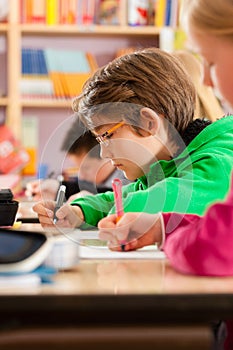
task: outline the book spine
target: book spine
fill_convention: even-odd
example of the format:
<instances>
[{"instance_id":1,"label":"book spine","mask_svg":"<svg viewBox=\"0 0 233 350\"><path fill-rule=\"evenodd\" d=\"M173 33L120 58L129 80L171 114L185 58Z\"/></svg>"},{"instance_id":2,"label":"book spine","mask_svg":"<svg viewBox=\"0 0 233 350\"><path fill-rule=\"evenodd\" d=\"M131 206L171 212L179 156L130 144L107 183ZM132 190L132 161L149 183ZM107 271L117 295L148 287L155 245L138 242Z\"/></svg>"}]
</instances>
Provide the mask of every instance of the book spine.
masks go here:
<instances>
[{"instance_id":1,"label":"book spine","mask_svg":"<svg viewBox=\"0 0 233 350\"><path fill-rule=\"evenodd\" d=\"M166 4L166 0L157 0L156 10L155 17L155 26L158 27L163 27L165 24L165 18Z\"/></svg>"},{"instance_id":2,"label":"book spine","mask_svg":"<svg viewBox=\"0 0 233 350\"><path fill-rule=\"evenodd\" d=\"M45 7L46 3L45 1L47 0L33 0L32 7L32 16L31 21L34 23L45 23L46 17L46 12Z\"/></svg>"},{"instance_id":3,"label":"book spine","mask_svg":"<svg viewBox=\"0 0 233 350\"><path fill-rule=\"evenodd\" d=\"M75 24L76 22L76 17L77 13L76 4L77 6L76 0L67 0L68 4L68 10L67 23L70 24Z\"/></svg>"},{"instance_id":4,"label":"book spine","mask_svg":"<svg viewBox=\"0 0 233 350\"><path fill-rule=\"evenodd\" d=\"M54 25L58 24L58 13L59 8L58 4L58 0L47 0L46 3L46 24L49 25Z\"/></svg>"},{"instance_id":5,"label":"book spine","mask_svg":"<svg viewBox=\"0 0 233 350\"><path fill-rule=\"evenodd\" d=\"M31 23L32 22L32 18L33 0L24 0L25 12L25 17L24 21L27 23Z\"/></svg>"},{"instance_id":6,"label":"book spine","mask_svg":"<svg viewBox=\"0 0 233 350\"><path fill-rule=\"evenodd\" d=\"M95 0L86 0L81 2L82 21L82 24L86 25L90 25L94 23L95 11Z\"/></svg>"},{"instance_id":7,"label":"book spine","mask_svg":"<svg viewBox=\"0 0 233 350\"><path fill-rule=\"evenodd\" d=\"M143 25L147 25L148 23L149 2L148 0L128 0L128 24L131 26Z\"/></svg>"},{"instance_id":8,"label":"book spine","mask_svg":"<svg viewBox=\"0 0 233 350\"><path fill-rule=\"evenodd\" d=\"M177 28L178 24L178 19L179 5L179 1L177 0L172 0L171 9L171 15L170 22L170 26L174 28Z\"/></svg>"},{"instance_id":9,"label":"book spine","mask_svg":"<svg viewBox=\"0 0 233 350\"><path fill-rule=\"evenodd\" d=\"M68 2L66 1L60 0L59 5L59 23L62 24L66 24L67 22L67 18L68 6Z\"/></svg>"},{"instance_id":10,"label":"book spine","mask_svg":"<svg viewBox=\"0 0 233 350\"><path fill-rule=\"evenodd\" d=\"M172 0L166 0L166 4L165 17L165 26L170 26L171 18L172 4Z\"/></svg>"},{"instance_id":11,"label":"book spine","mask_svg":"<svg viewBox=\"0 0 233 350\"><path fill-rule=\"evenodd\" d=\"M98 9L98 13L96 17L98 18L98 23L102 25L119 25L120 23L120 11L123 6L120 6L120 0L111 1L105 0L100 0L99 2Z\"/></svg>"},{"instance_id":12,"label":"book spine","mask_svg":"<svg viewBox=\"0 0 233 350\"><path fill-rule=\"evenodd\" d=\"M48 75L48 70L47 68L43 50L42 49L22 48L22 69L21 67L22 75L19 84L21 96L28 98L32 98L36 97L44 98L53 97L53 86L51 81Z\"/></svg>"}]
</instances>

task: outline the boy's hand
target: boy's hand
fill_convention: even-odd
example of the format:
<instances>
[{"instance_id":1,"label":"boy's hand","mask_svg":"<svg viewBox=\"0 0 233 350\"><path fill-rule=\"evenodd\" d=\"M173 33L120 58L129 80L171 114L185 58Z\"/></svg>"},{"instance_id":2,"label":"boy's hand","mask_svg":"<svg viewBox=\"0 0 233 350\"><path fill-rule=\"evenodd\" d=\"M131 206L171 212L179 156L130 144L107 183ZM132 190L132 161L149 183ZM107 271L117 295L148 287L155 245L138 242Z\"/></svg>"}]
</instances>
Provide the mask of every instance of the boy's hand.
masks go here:
<instances>
[{"instance_id":1,"label":"boy's hand","mask_svg":"<svg viewBox=\"0 0 233 350\"><path fill-rule=\"evenodd\" d=\"M56 215L58 220L55 225L53 221L54 215L54 210L56 202L54 201L42 201L44 202L39 202L34 205L33 209L38 215L39 220L43 228L50 231L59 230L59 228L73 228L78 227L83 223L84 217L80 207L76 206L72 206L69 204L65 204L57 210Z\"/></svg>"},{"instance_id":2,"label":"boy's hand","mask_svg":"<svg viewBox=\"0 0 233 350\"><path fill-rule=\"evenodd\" d=\"M108 241L108 245L111 250L115 250L119 251L122 250L121 245L123 241L125 251L138 249L144 247L144 246L162 242L162 231L161 214L133 213L125 213L122 217L117 223L116 220L116 215L114 214L107 217L101 220L98 225L99 231L99 239Z\"/></svg>"}]
</instances>

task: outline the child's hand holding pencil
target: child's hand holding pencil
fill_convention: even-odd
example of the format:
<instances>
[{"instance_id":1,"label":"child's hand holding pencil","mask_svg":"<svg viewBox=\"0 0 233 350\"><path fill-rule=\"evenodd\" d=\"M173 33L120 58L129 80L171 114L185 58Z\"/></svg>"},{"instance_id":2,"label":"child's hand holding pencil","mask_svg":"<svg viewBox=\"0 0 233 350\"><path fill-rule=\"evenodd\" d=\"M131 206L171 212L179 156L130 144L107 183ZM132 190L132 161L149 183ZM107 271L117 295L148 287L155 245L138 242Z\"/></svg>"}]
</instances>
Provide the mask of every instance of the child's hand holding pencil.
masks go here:
<instances>
[{"instance_id":1,"label":"child's hand holding pencil","mask_svg":"<svg viewBox=\"0 0 233 350\"><path fill-rule=\"evenodd\" d=\"M112 181L112 185L114 194L116 211L117 216L116 221L117 222L120 220L124 213L123 207L122 196L122 183L120 179L116 178ZM121 241L120 243L121 247L121 250L124 251L126 242L125 241Z\"/></svg>"},{"instance_id":2,"label":"child's hand holding pencil","mask_svg":"<svg viewBox=\"0 0 233 350\"><path fill-rule=\"evenodd\" d=\"M111 250L116 251L120 251L124 250L126 251L135 250L143 247L149 245L153 245L156 243L160 246L163 242L164 237L162 227L162 217L161 213L151 214L140 212L130 212L123 214L122 218L117 222L117 217L115 213L106 217L99 221L98 227L99 231L99 239L103 240L108 241L108 246ZM121 245L123 245L124 245L123 249ZM121 244L119 246L119 241Z\"/></svg>"}]
</instances>

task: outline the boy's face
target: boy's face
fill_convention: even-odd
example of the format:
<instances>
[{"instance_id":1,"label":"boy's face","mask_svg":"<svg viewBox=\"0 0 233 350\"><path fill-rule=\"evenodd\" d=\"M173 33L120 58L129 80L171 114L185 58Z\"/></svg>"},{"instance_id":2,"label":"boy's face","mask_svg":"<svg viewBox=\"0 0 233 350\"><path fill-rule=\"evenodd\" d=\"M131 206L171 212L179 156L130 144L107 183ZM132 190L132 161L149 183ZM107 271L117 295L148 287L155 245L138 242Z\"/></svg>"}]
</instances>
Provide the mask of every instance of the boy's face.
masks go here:
<instances>
[{"instance_id":1,"label":"boy's face","mask_svg":"<svg viewBox=\"0 0 233 350\"><path fill-rule=\"evenodd\" d=\"M156 138L147 132L143 136L138 134L128 125L123 125L115 131L109 135L107 144L101 144L101 157L105 159L110 159L114 167L122 171L127 179L133 181L137 178L147 173L151 164L158 159L155 157L158 156L159 158L159 151L158 142ZM98 128L98 134L103 134L111 128L115 124L108 124Z\"/></svg>"}]
</instances>

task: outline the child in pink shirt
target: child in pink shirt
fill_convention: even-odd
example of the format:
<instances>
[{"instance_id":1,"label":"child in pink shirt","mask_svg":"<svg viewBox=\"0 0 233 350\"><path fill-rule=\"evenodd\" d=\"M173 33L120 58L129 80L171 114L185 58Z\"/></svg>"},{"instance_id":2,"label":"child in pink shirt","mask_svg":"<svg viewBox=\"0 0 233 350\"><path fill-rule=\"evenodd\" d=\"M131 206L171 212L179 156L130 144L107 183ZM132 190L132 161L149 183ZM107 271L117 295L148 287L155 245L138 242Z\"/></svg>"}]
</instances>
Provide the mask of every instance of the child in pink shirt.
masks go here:
<instances>
[{"instance_id":1,"label":"child in pink shirt","mask_svg":"<svg viewBox=\"0 0 233 350\"><path fill-rule=\"evenodd\" d=\"M126 241L125 250L135 249L157 242L166 253L172 264L176 269L185 273L204 275L220 276L233 275L233 181L232 181L230 193L224 202L217 203L211 206L203 216L168 213L149 214L145 213L126 213L117 224L115 215L108 216L99 222L100 238L108 240L110 249L117 250L121 249L120 241ZM223 102L229 104L233 109L233 20L233 2L228 0L183 0L183 22L192 46L202 59L203 73L203 84L216 88L222 97Z\"/></svg>"}]
</instances>

